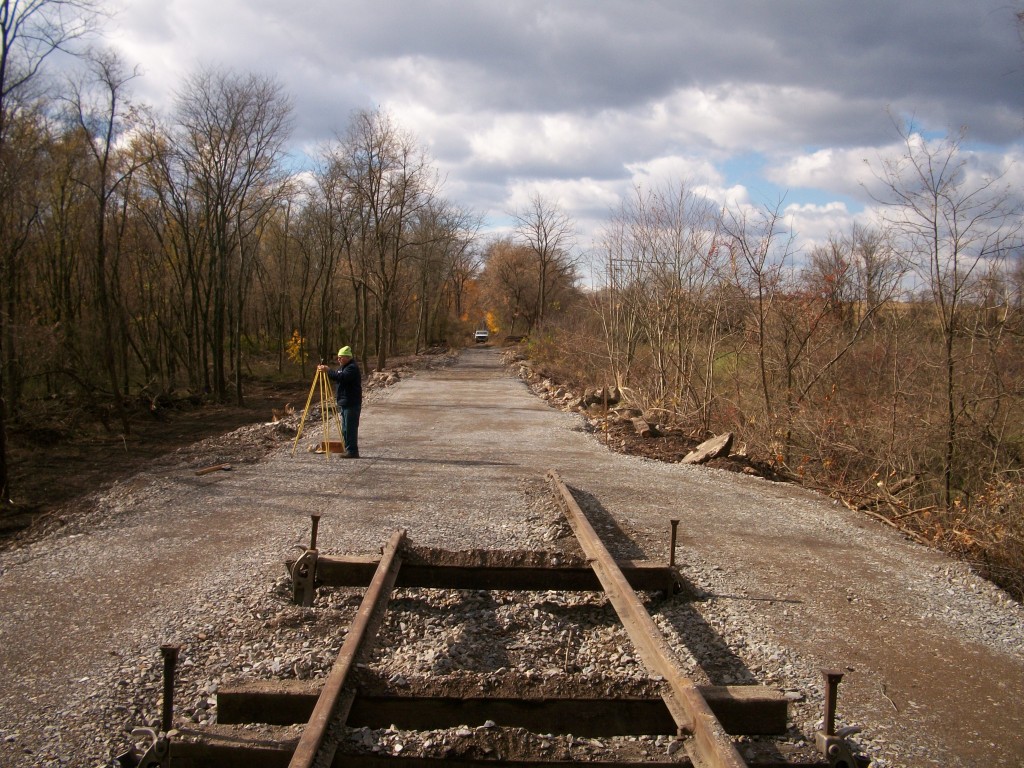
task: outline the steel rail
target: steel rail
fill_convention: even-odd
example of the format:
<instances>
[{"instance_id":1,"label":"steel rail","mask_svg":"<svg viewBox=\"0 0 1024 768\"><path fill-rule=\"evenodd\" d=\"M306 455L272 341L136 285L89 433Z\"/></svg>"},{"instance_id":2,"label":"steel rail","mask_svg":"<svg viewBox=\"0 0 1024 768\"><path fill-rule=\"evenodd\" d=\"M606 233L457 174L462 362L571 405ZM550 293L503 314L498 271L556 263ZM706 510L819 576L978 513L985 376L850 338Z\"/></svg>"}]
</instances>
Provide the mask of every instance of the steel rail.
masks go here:
<instances>
[{"instance_id":1,"label":"steel rail","mask_svg":"<svg viewBox=\"0 0 1024 768\"><path fill-rule=\"evenodd\" d=\"M671 688L664 699L679 728L692 734L695 748L694 761L712 768L746 768L746 764L696 686L683 672L663 636L557 472L551 469L547 475L556 490L566 516L582 547L641 659L651 673L661 675Z\"/></svg>"},{"instance_id":2,"label":"steel rail","mask_svg":"<svg viewBox=\"0 0 1024 768\"><path fill-rule=\"evenodd\" d=\"M354 697L352 692L343 692L349 673L375 637L383 621L387 606L402 562L401 549L407 532L403 529L395 532L384 549L375 574L365 593L354 620L318 699L289 764L289 768L310 768L322 749L328 749L332 754L322 756L330 764L334 750L324 744L328 726L337 718L346 719Z\"/></svg>"}]
</instances>

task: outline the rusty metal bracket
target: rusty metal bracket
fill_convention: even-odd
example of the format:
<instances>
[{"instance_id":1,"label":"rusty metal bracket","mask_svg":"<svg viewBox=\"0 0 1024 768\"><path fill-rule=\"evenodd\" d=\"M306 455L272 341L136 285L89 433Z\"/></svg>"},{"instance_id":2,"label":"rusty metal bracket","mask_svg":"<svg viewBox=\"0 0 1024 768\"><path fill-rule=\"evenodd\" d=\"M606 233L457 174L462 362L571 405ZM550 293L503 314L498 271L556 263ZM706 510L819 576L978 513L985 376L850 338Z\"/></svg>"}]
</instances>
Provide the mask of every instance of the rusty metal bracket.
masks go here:
<instances>
[{"instance_id":1,"label":"rusty metal bracket","mask_svg":"<svg viewBox=\"0 0 1024 768\"><path fill-rule=\"evenodd\" d=\"M294 603L307 607L312 607L316 596L318 551L317 544L319 523L321 515L317 514L311 514L311 530L310 545L289 569L292 580L292 598Z\"/></svg>"},{"instance_id":2,"label":"rusty metal bracket","mask_svg":"<svg viewBox=\"0 0 1024 768\"><path fill-rule=\"evenodd\" d=\"M154 728L136 728L132 730L132 739L146 738L150 741L150 745L140 757L134 748L116 758L123 768L170 768L170 738L165 734L158 734Z\"/></svg>"},{"instance_id":3,"label":"rusty metal bracket","mask_svg":"<svg viewBox=\"0 0 1024 768\"><path fill-rule=\"evenodd\" d=\"M837 730L835 727L838 687L844 675L840 670L826 669L822 671L826 683L824 703L824 729L817 733L815 739L817 748L828 759L830 768L867 768L870 764L870 759L855 752L847 737L860 732L860 728L848 727Z\"/></svg>"},{"instance_id":4,"label":"rusty metal bracket","mask_svg":"<svg viewBox=\"0 0 1024 768\"><path fill-rule=\"evenodd\" d=\"M171 768L171 740L173 733L173 700L176 668L180 647L175 645L164 645L160 648L163 660L163 691L161 728L159 732L153 728L135 728L131 731L133 740L146 740L149 746L140 754L134 745L116 758L122 768Z\"/></svg>"},{"instance_id":5,"label":"rusty metal bracket","mask_svg":"<svg viewBox=\"0 0 1024 768\"><path fill-rule=\"evenodd\" d=\"M867 768L870 764L870 760L866 757L855 753L850 744L844 736L838 735L826 736L819 732L816 736L816 743L828 761L830 768Z\"/></svg>"},{"instance_id":6,"label":"rusty metal bracket","mask_svg":"<svg viewBox=\"0 0 1024 768\"><path fill-rule=\"evenodd\" d=\"M294 603L307 607L312 607L316 594L316 572L318 553L317 549L308 549L297 559L291 569L292 585L292 599Z\"/></svg>"}]
</instances>

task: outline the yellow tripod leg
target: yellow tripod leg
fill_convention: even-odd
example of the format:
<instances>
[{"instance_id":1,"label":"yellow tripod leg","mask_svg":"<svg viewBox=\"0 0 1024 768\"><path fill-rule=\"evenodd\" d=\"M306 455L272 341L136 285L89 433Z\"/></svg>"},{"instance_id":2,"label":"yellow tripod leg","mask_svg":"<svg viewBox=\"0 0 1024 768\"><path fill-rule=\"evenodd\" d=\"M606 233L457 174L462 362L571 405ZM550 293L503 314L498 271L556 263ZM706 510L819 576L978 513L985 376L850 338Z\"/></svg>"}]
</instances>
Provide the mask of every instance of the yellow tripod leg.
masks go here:
<instances>
[{"instance_id":1,"label":"yellow tripod leg","mask_svg":"<svg viewBox=\"0 0 1024 768\"><path fill-rule=\"evenodd\" d=\"M300 422L296 437L293 444L292 455L294 456L300 437L301 437L304 425L307 418L314 391L316 390L318 378L321 372L318 369L313 381Z\"/></svg>"},{"instance_id":2,"label":"yellow tripod leg","mask_svg":"<svg viewBox=\"0 0 1024 768\"><path fill-rule=\"evenodd\" d=\"M320 392L321 402L322 431L326 455L329 459L331 450L329 428L329 406L331 391L330 382L325 372L322 372Z\"/></svg>"},{"instance_id":3,"label":"yellow tripod leg","mask_svg":"<svg viewBox=\"0 0 1024 768\"><path fill-rule=\"evenodd\" d=\"M337 405L336 400L332 405L333 422L336 426L339 438L344 445L345 436L340 412Z\"/></svg>"}]
</instances>

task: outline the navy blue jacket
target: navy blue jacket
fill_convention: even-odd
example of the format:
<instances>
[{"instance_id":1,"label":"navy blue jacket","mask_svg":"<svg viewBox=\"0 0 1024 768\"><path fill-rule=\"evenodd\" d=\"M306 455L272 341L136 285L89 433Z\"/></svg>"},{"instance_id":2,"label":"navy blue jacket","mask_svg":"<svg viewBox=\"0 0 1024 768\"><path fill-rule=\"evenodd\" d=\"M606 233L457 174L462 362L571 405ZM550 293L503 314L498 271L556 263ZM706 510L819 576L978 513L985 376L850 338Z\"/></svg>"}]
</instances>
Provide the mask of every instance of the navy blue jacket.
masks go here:
<instances>
[{"instance_id":1,"label":"navy blue jacket","mask_svg":"<svg viewBox=\"0 0 1024 768\"><path fill-rule=\"evenodd\" d=\"M329 378L336 383L336 396L338 405L343 408L361 405L362 397L361 375L356 361L353 357L346 365L337 369L329 369L327 373Z\"/></svg>"}]
</instances>

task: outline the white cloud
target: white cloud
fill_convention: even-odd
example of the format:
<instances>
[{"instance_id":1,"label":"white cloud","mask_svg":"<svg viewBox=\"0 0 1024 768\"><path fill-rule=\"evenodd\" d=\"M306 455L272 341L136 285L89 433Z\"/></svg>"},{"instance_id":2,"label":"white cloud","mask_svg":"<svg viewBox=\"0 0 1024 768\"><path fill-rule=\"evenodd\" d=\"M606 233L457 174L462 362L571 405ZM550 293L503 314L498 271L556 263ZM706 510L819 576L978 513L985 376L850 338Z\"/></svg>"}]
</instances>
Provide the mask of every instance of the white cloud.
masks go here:
<instances>
[{"instance_id":1,"label":"white cloud","mask_svg":"<svg viewBox=\"0 0 1024 768\"><path fill-rule=\"evenodd\" d=\"M765 177L786 189L814 189L829 193L849 196L856 199L866 199L865 189L874 187L876 172L880 164L879 158L887 154L886 149L863 147L849 149L827 148L807 153L780 154L765 170Z\"/></svg>"},{"instance_id":2,"label":"white cloud","mask_svg":"<svg viewBox=\"0 0 1024 768\"><path fill-rule=\"evenodd\" d=\"M787 208L794 225L808 229L808 242L860 215L855 203L868 204L880 160L900 150L888 113L913 115L931 131L967 124L986 148L970 158L970 173L987 165L1005 170L1006 180L1023 189L1019 72L1024 66L1012 8L999 0L907 0L895 5L876 2L772 4L749 0L686 4L646 0L615 2L520 0L514 4L387 0L311 0L286 6L272 0L108 0L122 10L108 30L108 40L145 73L133 86L139 98L166 110L185 75L201 64L276 75L295 101L296 145L311 148L344 130L353 109L384 106L432 152L454 198L501 225L504 211L531 188L559 198L585 231L633 185L685 179L718 204L743 207L776 191L806 190L814 205Z\"/></svg>"},{"instance_id":3,"label":"white cloud","mask_svg":"<svg viewBox=\"0 0 1024 768\"><path fill-rule=\"evenodd\" d=\"M796 236L795 247L802 255L806 255L814 246L825 244L831 237L848 235L856 218L842 202L831 202L822 205L810 204L795 204L786 206L783 211L783 219L786 226Z\"/></svg>"},{"instance_id":4,"label":"white cloud","mask_svg":"<svg viewBox=\"0 0 1024 768\"><path fill-rule=\"evenodd\" d=\"M676 155L665 155L645 161L627 164L626 168L629 172L631 180L634 184L649 186L657 186L662 183L685 179L691 183L710 190L721 186L725 181L718 167L707 158Z\"/></svg>"}]
</instances>

